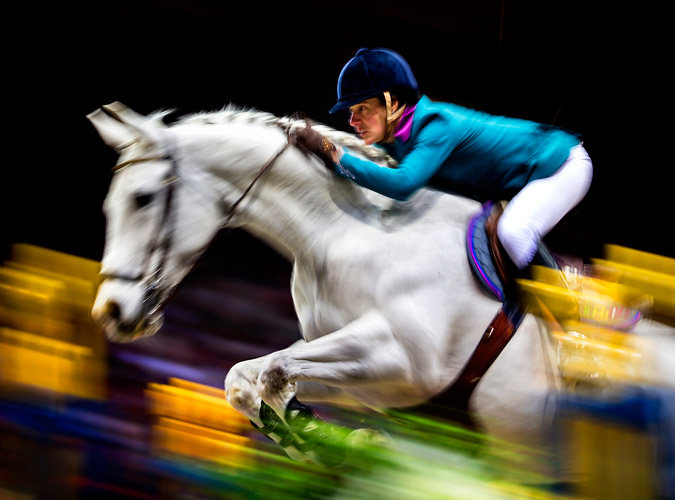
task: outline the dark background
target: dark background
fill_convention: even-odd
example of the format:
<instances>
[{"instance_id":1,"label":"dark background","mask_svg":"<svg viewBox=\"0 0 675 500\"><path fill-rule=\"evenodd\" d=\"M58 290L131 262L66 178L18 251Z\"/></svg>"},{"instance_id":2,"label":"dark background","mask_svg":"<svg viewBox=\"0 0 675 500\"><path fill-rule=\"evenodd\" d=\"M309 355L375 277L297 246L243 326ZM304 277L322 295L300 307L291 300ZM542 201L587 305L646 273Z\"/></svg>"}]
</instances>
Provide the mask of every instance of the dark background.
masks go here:
<instances>
[{"instance_id":1,"label":"dark background","mask_svg":"<svg viewBox=\"0 0 675 500\"><path fill-rule=\"evenodd\" d=\"M5 49L5 151L2 182L2 257L7 256L12 243L25 242L97 260L102 257L105 223L101 209L115 159L84 116L99 106L117 100L144 114L160 109L175 109L177 114L218 110L229 102L282 115L301 111L322 122L347 131L346 115L330 115L338 72L359 47L390 47L400 52L410 63L424 93L436 100L448 100L496 114L504 114L563 126L581 133L595 166L594 183L587 198L546 238L553 249L586 257L599 255L605 242L675 257L670 202L672 161L667 156L672 78L666 76L673 54L662 38L661 22L667 13L640 3L520 0L328 2L280 2L161 0L100 1L27 3L9 10L6 26L18 28ZM243 268L260 256L278 264L270 249L235 230L225 251L232 252L232 261Z\"/></svg>"},{"instance_id":2,"label":"dark background","mask_svg":"<svg viewBox=\"0 0 675 500\"><path fill-rule=\"evenodd\" d=\"M672 147L670 118L672 49L666 40L669 12L652 10L648 4L592 1L508 0L329 2L274 2L183 0L90 0L70 2L13 2L5 5L3 59L3 144L0 181L0 258L7 259L12 243L28 243L96 260L102 258L105 224L101 209L116 158L85 118L94 108L118 100L141 113L174 108L178 114L217 110L230 103L284 115L301 111L322 122L347 131L346 115L330 116L339 70L360 47L391 47L406 56L427 96L501 114L561 125L582 133L594 163L595 179L589 195L547 238L553 249L587 257L600 255L603 243L614 243L675 257L670 203L672 159L665 154ZM284 348L300 337L289 289L290 266L279 255L242 231L223 233L167 309L162 334L130 344L104 343L105 400L99 401L38 394L26 385L13 386L10 395L0 392L0 461L2 488L39 498L116 498L158 498L165 487L203 498L222 498L222 490L207 496L211 483L195 461L185 468L185 459L161 461L152 443L154 416L149 410L146 390L150 382L165 383L172 376L220 388L231 365ZM245 489L261 499L266 491L290 491L304 499L295 466L279 475L277 469L259 468ZM103 338L94 334L88 318L74 318L82 344L99 346ZM236 477L218 469L216 486L240 484L243 469L235 468ZM10 295L5 308L33 300L29 293ZM50 367L34 365L39 374ZM29 331L50 337L51 331Z\"/></svg>"}]
</instances>

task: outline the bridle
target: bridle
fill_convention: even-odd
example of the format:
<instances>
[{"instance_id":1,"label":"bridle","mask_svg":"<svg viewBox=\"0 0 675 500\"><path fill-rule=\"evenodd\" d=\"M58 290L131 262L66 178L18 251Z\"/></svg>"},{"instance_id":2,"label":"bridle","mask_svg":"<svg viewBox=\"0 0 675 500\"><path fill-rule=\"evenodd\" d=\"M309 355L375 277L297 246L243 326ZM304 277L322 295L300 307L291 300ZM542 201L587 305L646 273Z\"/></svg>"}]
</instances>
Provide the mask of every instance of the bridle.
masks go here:
<instances>
[{"instance_id":1,"label":"bridle","mask_svg":"<svg viewBox=\"0 0 675 500\"><path fill-rule=\"evenodd\" d=\"M100 273L101 281L112 280L130 282L142 282L148 280L149 282L144 292L143 302L151 308L148 315L164 307L170 297L169 293L161 287L162 272L171 248L174 229L166 225L172 221L173 204L176 182L179 178L178 173L178 162L172 152L162 156L137 158L118 164L113 168L113 173L127 166L138 163L157 161L170 161L170 168L161 183L167 185L167 190L160 222L157 226L148 246L146 253L145 262L140 273L133 275L122 273ZM151 260L158 250L162 251L155 267L151 270Z\"/></svg>"},{"instance_id":2,"label":"bridle","mask_svg":"<svg viewBox=\"0 0 675 500\"><path fill-rule=\"evenodd\" d=\"M144 302L150 309L146 316L157 312L165 307L171 298L176 287L162 287L162 281L164 277L163 270L171 250L173 239L173 203L177 182L180 178L179 173L179 164L175 152L175 146L171 146L166 154L154 157L145 157L129 160L112 167L114 172L132 164L154 161L170 161L170 168L162 181L167 187L163 210L160 221L150 242L146 254L143 270L138 275L132 275L121 273L100 273L101 280L117 280L131 283L149 281L144 293ZM265 162L247 188L227 211L224 206L225 220L222 227L227 226L234 215L237 208L258 181L274 164L290 145L296 144L288 129L284 129L287 139L284 145ZM156 265L151 269L152 258L159 249L161 253Z\"/></svg>"}]
</instances>

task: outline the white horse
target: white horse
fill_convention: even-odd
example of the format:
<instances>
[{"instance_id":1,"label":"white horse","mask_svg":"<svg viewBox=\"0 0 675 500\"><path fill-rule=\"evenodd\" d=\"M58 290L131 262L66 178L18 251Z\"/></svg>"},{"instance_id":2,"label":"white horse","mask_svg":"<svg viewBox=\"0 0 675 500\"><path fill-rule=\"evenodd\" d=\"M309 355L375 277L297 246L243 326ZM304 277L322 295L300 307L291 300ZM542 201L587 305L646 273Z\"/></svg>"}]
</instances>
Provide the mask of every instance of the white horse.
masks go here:
<instances>
[{"instance_id":1,"label":"white horse","mask_svg":"<svg viewBox=\"0 0 675 500\"><path fill-rule=\"evenodd\" d=\"M87 116L107 143L121 154L104 207L108 225L100 288L91 314L113 340L128 341L153 334L160 328L163 306L221 227L242 227L274 248L293 262L292 293L302 339L286 349L236 364L226 376L225 387L229 402L277 441L283 441L283 429L291 424L288 408L305 408L296 401L376 408L414 407L443 391L457 375L502 304L485 294L469 268L464 242L468 219L481 207L475 201L430 189L421 189L408 202L392 201L327 172L320 161L287 144L288 133L305 123L256 111L231 109L186 117L168 127L162 123L162 113L145 118L116 102ZM536 319L528 314L508 346L484 376L471 399L471 409L489 434L527 445L540 446L548 433L547 398L553 386L547 371ZM379 150L365 147L353 136L316 124L315 128L335 141L374 158ZM312 454L282 442L294 459Z\"/></svg>"}]
</instances>

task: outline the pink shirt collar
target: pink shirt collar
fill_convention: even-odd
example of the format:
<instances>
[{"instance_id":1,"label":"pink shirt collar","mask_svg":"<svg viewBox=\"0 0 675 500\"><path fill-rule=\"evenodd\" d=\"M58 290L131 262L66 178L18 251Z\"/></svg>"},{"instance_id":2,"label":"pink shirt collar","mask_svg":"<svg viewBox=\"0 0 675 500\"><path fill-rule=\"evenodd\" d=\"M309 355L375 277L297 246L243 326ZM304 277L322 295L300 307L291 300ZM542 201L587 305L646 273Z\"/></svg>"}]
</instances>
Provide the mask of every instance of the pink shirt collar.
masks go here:
<instances>
[{"instance_id":1,"label":"pink shirt collar","mask_svg":"<svg viewBox=\"0 0 675 500\"><path fill-rule=\"evenodd\" d=\"M406 109L401 116L396 130L392 136L396 139L404 142L409 139L411 132L413 120L413 115L417 105L413 105L406 108Z\"/></svg>"}]
</instances>

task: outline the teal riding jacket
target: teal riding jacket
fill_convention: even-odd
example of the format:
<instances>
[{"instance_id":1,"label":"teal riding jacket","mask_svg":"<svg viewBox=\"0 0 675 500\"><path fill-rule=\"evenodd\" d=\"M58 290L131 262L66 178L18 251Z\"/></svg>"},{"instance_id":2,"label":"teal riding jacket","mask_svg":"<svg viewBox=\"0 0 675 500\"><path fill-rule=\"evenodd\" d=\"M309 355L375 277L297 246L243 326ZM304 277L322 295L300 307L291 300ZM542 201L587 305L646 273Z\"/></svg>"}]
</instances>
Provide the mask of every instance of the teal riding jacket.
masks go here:
<instances>
[{"instance_id":1,"label":"teal riding jacket","mask_svg":"<svg viewBox=\"0 0 675 500\"><path fill-rule=\"evenodd\" d=\"M335 172L369 189L399 200L405 200L421 187L427 185L483 201L510 199L529 182L553 175L568 157L571 149L581 142L579 136L561 128L520 119L492 115L450 103L434 102L424 95L416 104L410 136L405 140L396 140L392 143L379 145L399 163L396 168L384 167L345 151L339 163L335 165Z\"/></svg>"}]
</instances>

